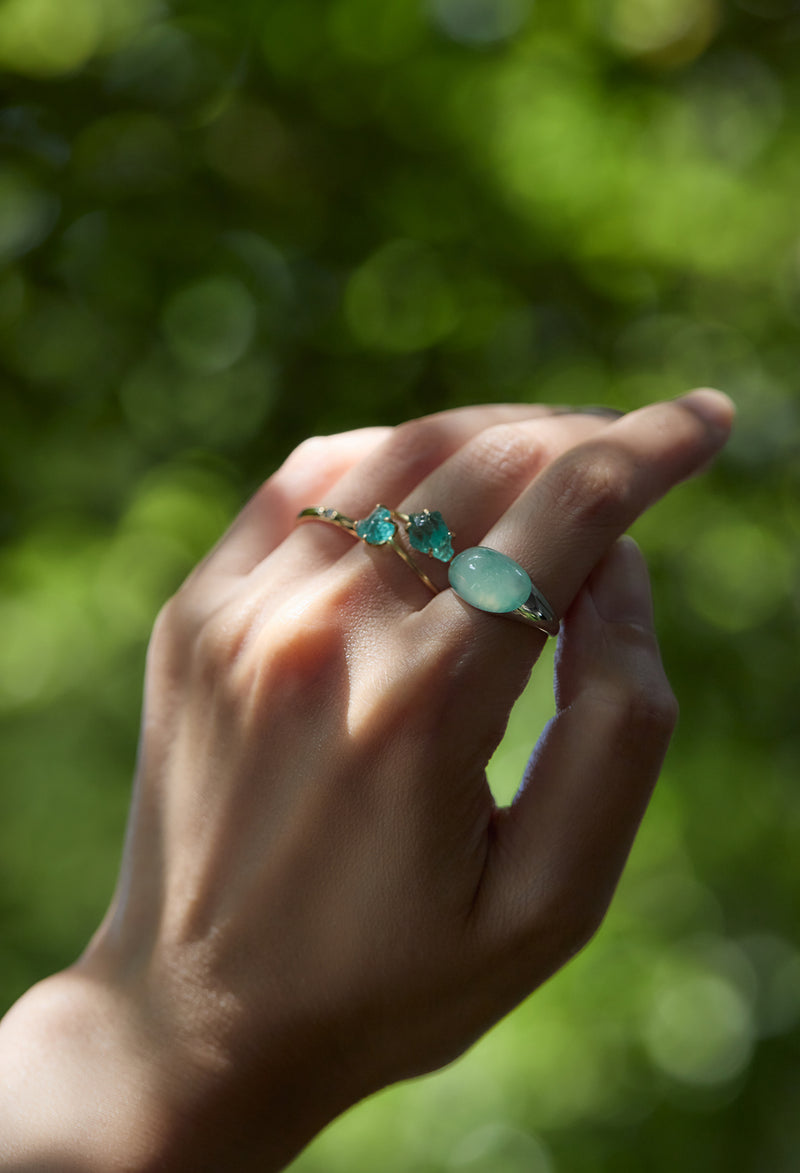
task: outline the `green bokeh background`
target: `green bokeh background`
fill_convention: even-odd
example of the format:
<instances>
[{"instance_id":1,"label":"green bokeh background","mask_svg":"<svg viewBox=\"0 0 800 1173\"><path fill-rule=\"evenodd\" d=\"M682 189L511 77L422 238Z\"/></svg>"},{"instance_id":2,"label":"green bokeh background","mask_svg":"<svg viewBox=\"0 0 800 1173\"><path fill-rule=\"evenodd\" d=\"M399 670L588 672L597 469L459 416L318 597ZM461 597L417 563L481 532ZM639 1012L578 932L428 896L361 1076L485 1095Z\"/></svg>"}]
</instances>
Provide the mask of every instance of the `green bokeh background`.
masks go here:
<instances>
[{"instance_id":1,"label":"green bokeh background","mask_svg":"<svg viewBox=\"0 0 800 1173\"><path fill-rule=\"evenodd\" d=\"M660 632L683 715L664 776L609 919L589 949L447 1072L385 1092L335 1124L296 1162L297 1173L689 1173L712 1170L794 1173L800 1165L800 794L797 657L800 391L800 8L795 0L297 0L0 0L0 358L3 364L0 430L0 999L5 1007L34 980L73 960L102 914L114 881L134 759L144 651L154 613L254 488L302 437L484 400L635 406L703 383L725 387L740 406L735 440L711 474L680 489L635 527L653 568ZM491 771L499 797L507 799L552 701L546 661L519 705Z\"/></svg>"}]
</instances>

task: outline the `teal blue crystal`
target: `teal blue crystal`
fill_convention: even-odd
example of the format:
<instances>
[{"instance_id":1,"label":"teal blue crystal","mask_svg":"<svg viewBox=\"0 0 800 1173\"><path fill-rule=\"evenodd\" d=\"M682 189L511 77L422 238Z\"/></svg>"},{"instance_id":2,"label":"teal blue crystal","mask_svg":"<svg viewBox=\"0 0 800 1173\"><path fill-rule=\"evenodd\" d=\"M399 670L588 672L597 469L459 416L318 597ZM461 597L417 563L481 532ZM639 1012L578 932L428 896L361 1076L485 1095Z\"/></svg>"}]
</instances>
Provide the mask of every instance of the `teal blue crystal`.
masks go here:
<instances>
[{"instance_id":1,"label":"teal blue crystal","mask_svg":"<svg viewBox=\"0 0 800 1173\"><path fill-rule=\"evenodd\" d=\"M355 526L356 534L368 544L377 546L388 543L396 532L396 526L388 509L379 506L365 519L357 522Z\"/></svg>"},{"instance_id":2,"label":"teal blue crystal","mask_svg":"<svg viewBox=\"0 0 800 1173\"><path fill-rule=\"evenodd\" d=\"M440 512L426 510L410 515L407 533L410 544L415 549L447 563L453 557L452 536Z\"/></svg>"},{"instance_id":3,"label":"teal blue crystal","mask_svg":"<svg viewBox=\"0 0 800 1173\"><path fill-rule=\"evenodd\" d=\"M472 606L485 611L496 613L511 613L528 600L532 589L530 577L520 565L506 555L487 547L474 547L460 553L450 563L448 575L450 584L457 595Z\"/></svg>"}]
</instances>

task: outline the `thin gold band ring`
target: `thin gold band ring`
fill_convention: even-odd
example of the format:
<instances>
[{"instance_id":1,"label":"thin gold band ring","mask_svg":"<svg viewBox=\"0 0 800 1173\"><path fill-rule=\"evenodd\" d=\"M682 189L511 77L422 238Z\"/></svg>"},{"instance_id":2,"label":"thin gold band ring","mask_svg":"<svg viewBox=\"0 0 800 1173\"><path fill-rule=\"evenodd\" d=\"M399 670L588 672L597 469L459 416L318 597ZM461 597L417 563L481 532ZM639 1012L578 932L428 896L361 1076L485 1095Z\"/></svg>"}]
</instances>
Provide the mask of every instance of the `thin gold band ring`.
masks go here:
<instances>
[{"instance_id":1,"label":"thin gold band ring","mask_svg":"<svg viewBox=\"0 0 800 1173\"><path fill-rule=\"evenodd\" d=\"M373 546L389 546L414 572L433 594L440 593L438 588L397 539L397 523L402 523L411 534L412 517L424 517L438 519L441 515L432 515L427 509L416 515L403 514L378 504L369 517L363 521L357 521L332 508L317 506L305 508L298 515L297 522L319 521L336 526L348 533L357 540ZM453 555L452 546L448 557Z\"/></svg>"}]
</instances>

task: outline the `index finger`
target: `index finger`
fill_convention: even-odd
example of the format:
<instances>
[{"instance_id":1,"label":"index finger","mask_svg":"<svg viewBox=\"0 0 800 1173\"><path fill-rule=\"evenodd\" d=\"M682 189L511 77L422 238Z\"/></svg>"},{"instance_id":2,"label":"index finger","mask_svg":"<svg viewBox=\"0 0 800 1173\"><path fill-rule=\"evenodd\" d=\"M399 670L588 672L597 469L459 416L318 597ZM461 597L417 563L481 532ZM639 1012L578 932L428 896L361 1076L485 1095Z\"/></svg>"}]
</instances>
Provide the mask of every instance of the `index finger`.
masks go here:
<instances>
[{"instance_id":1,"label":"index finger","mask_svg":"<svg viewBox=\"0 0 800 1173\"><path fill-rule=\"evenodd\" d=\"M589 439L572 447L544 469L479 542L510 556L522 566L559 615L563 615L589 574L620 535L652 504L707 463L727 441L735 411L727 395L704 388L669 402L657 403L628 414ZM428 607L432 620L442 622L442 609L456 606L479 640L485 632L495 641L498 637L498 617L477 612L447 592Z\"/></svg>"},{"instance_id":2,"label":"index finger","mask_svg":"<svg viewBox=\"0 0 800 1173\"><path fill-rule=\"evenodd\" d=\"M486 544L505 551L509 546L519 552L510 554L526 568L559 615L564 613L595 566L628 527L668 491L704 466L728 440L735 410L727 395L703 388L670 402L658 403L624 417L597 436L571 449L538 477L486 537Z\"/></svg>"}]
</instances>

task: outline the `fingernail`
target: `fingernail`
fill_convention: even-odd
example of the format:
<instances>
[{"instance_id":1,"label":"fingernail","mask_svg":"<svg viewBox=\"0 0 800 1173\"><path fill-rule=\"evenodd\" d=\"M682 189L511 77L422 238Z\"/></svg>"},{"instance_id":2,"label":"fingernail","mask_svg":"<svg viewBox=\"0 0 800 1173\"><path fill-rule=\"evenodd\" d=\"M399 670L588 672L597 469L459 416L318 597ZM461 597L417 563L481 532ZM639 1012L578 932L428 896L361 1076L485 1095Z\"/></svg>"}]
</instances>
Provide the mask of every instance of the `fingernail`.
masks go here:
<instances>
[{"instance_id":1,"label":"fingernail","mask_svg":"<svg viewBox=\"0 0 800 1173\"><path fill-rule=\"evenodd\" d=\"M692 391L680 397L679 402L688 407L705 422L720 431L727 433L731 428L736 409L732 400L725 393L709 388L700 388Z\"/></svg>"},{"instance_id":2,"label":"fingernail","mask_svg":"<svg viewBox=\"0 0 800 1173\"><path fill-rule=\"evenodd\" d=\"M623 410L603 405L582 405L580 406L565 406L557 409L557 414L581 414L607 418L610 419L618 419L627 413Z\"/></svg>"},{"instance_id":3,"label":"fingernail","mask_svg":"<svg viewBox=\"0 0 800 1173\"><path fill-rule=\"evenodd\" d=\"M618 540L590 577L589 588L596 609L601 618L611 623L627 623L649 628L653 628L653 608L649 577L645 560L636 542L627 535Z\"/></svg>"},{"instance_id":4,"label":"fingernail","mask_svg":"<svg viewBox=\"0 0 800 1173\"><path fill-rule=\"evenodd\" d=\"M590 405L577 407L572 410L577 414L581 414L604 417L611 419L616 419L620 418L626 414L624 410L604 405Z\"/></svg>"}]
</instances>

